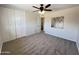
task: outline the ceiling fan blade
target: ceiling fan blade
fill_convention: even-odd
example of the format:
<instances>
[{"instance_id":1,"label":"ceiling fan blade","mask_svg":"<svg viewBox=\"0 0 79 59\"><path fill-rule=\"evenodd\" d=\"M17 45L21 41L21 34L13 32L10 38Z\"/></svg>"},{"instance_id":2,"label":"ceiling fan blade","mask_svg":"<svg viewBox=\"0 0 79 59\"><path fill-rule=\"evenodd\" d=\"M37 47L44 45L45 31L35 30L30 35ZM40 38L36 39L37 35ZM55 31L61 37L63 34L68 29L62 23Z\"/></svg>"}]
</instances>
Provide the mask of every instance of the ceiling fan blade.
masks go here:
<instances>
[{"instance_id":1,"label":"ceiling fan blade","mask_svg":"<svg viewBox=\"0 0 79 59\"><path fill-rule=\"evenodd\" d=\"M44 7L47 8L52 5L50 4L49 4Z\"/></svg>"},{"instance_id":2,"label":"ceiling fan blade","mask_svg":"<svg viewBox=\"0 0 79 59\"><path fill-rule=\"evenodd\" d=\"M32 7L39 9L41 9L35 6Z\"/></svg>"},{"instance_id":3,"label":"ceiling fan blade","mask_svg":"<svg viewBox=\"0 0 79 59\"><path fill-rule=\"evenodd\" d=\"M50 9L43 9L46 11L53 11Z\"/></svg>"},{"instance_id":4,"label":"ceiling fan blade","mask_svg":"<svg viewBox=\"0 0 79 59\"><path fill-rule=\"evenodd\" d=\"M35 12L40 11L38 10L34 11L32 12Z\"/></svg>"}]
</instances>

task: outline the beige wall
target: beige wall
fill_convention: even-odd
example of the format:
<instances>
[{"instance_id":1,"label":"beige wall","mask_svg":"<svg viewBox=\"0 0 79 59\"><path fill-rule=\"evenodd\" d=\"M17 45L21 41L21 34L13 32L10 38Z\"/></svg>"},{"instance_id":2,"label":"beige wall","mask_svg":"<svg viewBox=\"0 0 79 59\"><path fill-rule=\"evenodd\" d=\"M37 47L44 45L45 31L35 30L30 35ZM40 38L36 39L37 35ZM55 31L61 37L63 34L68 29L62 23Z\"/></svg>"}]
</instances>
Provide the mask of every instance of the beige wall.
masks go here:
<instances>
[{"instance_id":1,"label":"beige wall","mask_svg":"<svg viewBox=\"0 0 79 59\"><path fill-rule=\"evenodd\" d=\"M0 33L2 36L1 35L2 39L1 38L2 41L3 42L4 42L16 39L17 38L30 35L35 33L40 32L40 23L39 16L33 12L29 12L28 10L28 12L23 10L18 10L10 8L8 8L0 7L0 26L1 24L0 28L0 32L2 33ZM1 44L1 41L0 41L0 42Z\"/></svg>"},{"instance_id":2,"label":"beige wall","mask_svg":"<svg viewBox=\"0 0 79 59\"><path fill-rule=\"evenodd\" d=\"M1 54L2 43L1 39L2 39L0 34L0 52ZM1 34L1 30L0 32Z\"/></svg>"},{"instance_id":3,"label":"beige wall","mask_svg":"<svg viewBox=\"0 0 79 59\"><path fill-rule=\"evenodd\" d=\"M0 44L0 52L1 54L2 45L1 41Z\"/></svg>"},{"instance_id":4,"label":"beige wall","mask_svg":"<svg viewBox=\"0 0 79 59\"><path fill-rule=\"evenodd\" d=\"M2 44L2 36L1 25L1 20L0 21L0 52L1 54ZM1 15L0 17L0 19L1 19ZM1 14L1 11L0 13Z\"/></svg>"},{"instance_id":5,"label":"beige wall","mask_svg":"<svg viewBox=\"0 0 79 59\"><path fill-rule=\"evenodd\" d=\"M79 41L79 34L78 36L79 32L79 29L78 31L79 25L79 7L74 7L72 8L65 9L63 10L58 10L60 11L46 13L45 18L45 20L44 31L49 34L60 37L73 41L76 41L78 45ZM54 17L58 17L59 16L64 16L64 29L52 28L51 27L51 18Z\"/></svg>"},{"instance_id":6,"label":"beige wall","mask_svg":"<svg viewBox=\"0 0 79 59\"><path fill-rule=\"evenodd\" d=\"M77 27L78 27L78 29L77 29L77 46L78 46L78 51L79 51L79 20L78 20L78 23L77 23L78 24ZM78 18L79 19L79 18Z\"/></svg>"}]
</instances>

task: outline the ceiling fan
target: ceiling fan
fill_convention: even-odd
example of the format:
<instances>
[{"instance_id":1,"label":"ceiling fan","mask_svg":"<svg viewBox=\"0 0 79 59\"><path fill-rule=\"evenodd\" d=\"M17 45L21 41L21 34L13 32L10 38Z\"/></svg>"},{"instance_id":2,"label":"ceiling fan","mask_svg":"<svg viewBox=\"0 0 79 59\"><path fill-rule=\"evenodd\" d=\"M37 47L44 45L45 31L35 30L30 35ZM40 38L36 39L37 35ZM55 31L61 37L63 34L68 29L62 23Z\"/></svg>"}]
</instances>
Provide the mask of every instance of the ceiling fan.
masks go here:
<instances>
[{"instance_id":1,"label":"ceiling fan","mask_svg":"<svg viewBox=\"0 0 79 59\"><path fill-rule=\"evenodd\" d=\"M39 12L47 11L51 11L53 10L47 8L51 6L51 4L47 4L45 7L44 4L40 4L40 7L32 6L37 9L39 10L34 11L32 12L41 11Z\"/></svg>"}]
</instances>

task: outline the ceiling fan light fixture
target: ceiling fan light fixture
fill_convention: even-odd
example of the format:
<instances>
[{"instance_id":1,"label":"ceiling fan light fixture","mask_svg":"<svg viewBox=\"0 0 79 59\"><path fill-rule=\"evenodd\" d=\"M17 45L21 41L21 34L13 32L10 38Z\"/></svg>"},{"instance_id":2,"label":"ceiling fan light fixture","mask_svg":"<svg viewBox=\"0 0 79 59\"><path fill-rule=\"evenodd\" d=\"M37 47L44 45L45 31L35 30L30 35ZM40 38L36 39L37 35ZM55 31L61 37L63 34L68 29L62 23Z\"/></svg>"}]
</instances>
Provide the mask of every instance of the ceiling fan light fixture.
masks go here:
<instances>
[{"instance_id":1,"label":"ceiling fan light fixture","mask_svg":"<svg viewBox=\"0 0 79 59\"><path fill-rule=\"evenodd\" d=\"M39 11L38 13L42 15L43 13L44 15L45 11Z\"/></svg>"}]
</instances>

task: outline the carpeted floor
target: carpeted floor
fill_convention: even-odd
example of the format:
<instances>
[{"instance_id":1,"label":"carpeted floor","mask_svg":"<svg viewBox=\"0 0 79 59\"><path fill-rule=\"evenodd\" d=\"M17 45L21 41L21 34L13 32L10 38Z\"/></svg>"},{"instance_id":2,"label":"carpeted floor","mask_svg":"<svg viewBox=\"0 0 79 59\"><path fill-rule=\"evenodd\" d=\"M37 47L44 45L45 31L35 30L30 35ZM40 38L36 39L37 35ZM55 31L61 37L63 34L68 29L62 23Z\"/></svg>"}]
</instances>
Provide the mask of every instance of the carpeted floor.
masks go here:
<instances>
[{"instance_id":1,"label":"carpeted floor","mask_svg":"<svg viewBox=\"0 0 79 59\"><path fill-rule=\"evenodd\" d=\"M39 33L32 35L20 38L18 38L18 39L7 42L4 43L2 47L2 53L0 54L5 54L8 55L6 54L13 55L77 55L78 54L78 50L75 42L60 38L47 34L46 34L42 32L40 33Z\"/></svg>"}]
</instances>

